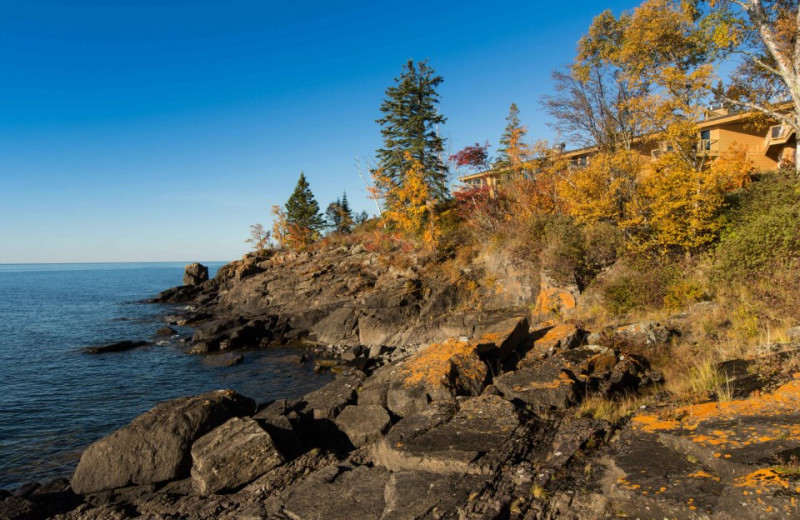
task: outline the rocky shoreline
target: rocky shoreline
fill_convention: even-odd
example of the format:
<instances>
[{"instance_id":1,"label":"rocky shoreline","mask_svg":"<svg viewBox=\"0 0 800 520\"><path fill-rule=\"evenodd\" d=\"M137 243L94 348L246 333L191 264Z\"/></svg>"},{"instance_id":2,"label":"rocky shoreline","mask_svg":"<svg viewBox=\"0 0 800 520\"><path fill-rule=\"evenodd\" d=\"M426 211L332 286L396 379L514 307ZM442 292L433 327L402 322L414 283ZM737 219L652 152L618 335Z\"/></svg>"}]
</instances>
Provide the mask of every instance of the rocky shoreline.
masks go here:
<instances>
[{"instance_id":1,"label":"rocky shoreline","mask_svg":"<svg viewBox=\"0 0 800 520\"><path fill-rule=\"evenodd\" d=\"M425 278L419 270L386 268L374 254L357 247L314 254L281 253L263 257L250 256L224 267L211 281L201 267L189 266L184 285L161 293L154 302L190 302L192 311L171 321L198 327L186 351L199 355L235 355L243 349L295 342L308 342L310 356L321 370L335 371L337 379L300 399L258 403L227 389L163 403L86 449L71 480L24 486L14 492L0 492L0 518L116 519L135 518L172 519L411 519L434 518L482 519L707 518L797 518L800 483L790 470L800 450L800 379L754 378L755 360L723 367L736 388L749 388L727 401L677 407L657 404L663 376L642 357L613 344L662 343L675 331L655 323L642 323L612 331L587 331L567 322L531 320L530 310L513 305L522 301L569 302L571 288L554 288L541 279L532 295L509 291L478 312L463 304L469 297L461 288ZM578 412L581 403L593 399L616 404L645 392L655 397L628 421ZM773 346L765 355L789 358L797 353L796 345ZM506 271L506 285L534 278L530 273ZM625 342L610 340L624 334Z\"/></svg>"}]
</instances>

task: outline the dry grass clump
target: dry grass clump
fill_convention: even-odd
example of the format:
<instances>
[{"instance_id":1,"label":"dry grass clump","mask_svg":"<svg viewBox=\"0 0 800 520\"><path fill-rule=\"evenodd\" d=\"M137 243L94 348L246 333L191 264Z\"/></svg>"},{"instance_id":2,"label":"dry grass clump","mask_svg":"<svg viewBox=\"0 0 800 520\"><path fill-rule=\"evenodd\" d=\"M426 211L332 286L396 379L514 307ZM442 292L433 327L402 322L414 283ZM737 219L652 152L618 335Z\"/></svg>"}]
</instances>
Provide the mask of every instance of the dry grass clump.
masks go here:
<instances>
[{"instance_id":1,"label":"dry grass clump","mask_svg":"<svg viewBox=\"0 0 800 520\"><path fill-rule=\"evenodd\" d=\"M582 402L576 413L576 417L589 417L594 419L603 420L613 423L632 415L643 406L652 401L652 396L647 394L625 395L624 397L612 398L594 394L586 397Z\"/></svg>"}]
</instances>

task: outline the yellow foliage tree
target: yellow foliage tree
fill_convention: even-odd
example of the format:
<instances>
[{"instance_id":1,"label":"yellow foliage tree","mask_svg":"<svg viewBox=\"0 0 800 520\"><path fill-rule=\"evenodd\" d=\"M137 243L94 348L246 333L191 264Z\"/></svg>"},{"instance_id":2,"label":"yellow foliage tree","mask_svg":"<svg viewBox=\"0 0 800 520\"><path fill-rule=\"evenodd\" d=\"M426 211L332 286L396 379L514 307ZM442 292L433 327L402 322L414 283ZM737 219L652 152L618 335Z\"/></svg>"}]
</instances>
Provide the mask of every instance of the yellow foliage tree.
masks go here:
<instances>
[{"instance_id":1,"label":"yellow foliage tree","mask_svg":"<svg viewBox=\"0 0 800 520\"><path fill-rule=\"evenodd\" d=\"M644 202L642 212L635 215L627 223L630 229L639 231L635 237L637 246L664 251L682 251L688 254L714 240L722 225L720 213L724 203L725 185L719 176L694 169L676 154L667 154L644 170L639 185Z\"/></svg>"},{"instance_id":2,"label":"yellow foliage tree","mask_svg":"<svg viewBox=\"0 0 800 520\"><path fill-rule=\"evenodd\" d=\"M403 177L403 182L391 186L387 179L381 178L379 169L375 181L375 185L383 187L390 186L387 191L382 192L384 198L387 202L387 206L382 215L383 220L387 225L395 228L409 235L420 237L425 244L434 247L438 242L440 232L438 218L435 208L437 201L432 195L429 185L426 181L424 166L407 151L405 159L409 166Z\"/></svg>"},{"instance_id":3,"label":"yellow foliage tree","mask_svg":"<svg viewBox=\"0 0 800 520\"><path fill-rule=\"evenodd\" d=\"M602 152L595 155L586 167L576 168L559 182L559 189L566 213L574 217L581 223L595 223L600 221L621 222L625 217L626 208L634 207L632 203L636 197L636 188L637 178L642 167L642 158L638 152L621 149L614 152Z\"/></svg>"},{"instance_id":4,"label":"yellow foliage tree","mask_svg":"<svg viewBox=\"0 0 800 520\"><path fill-rule=\"evenodd\" d=\"M271 213L273 217L272 238L276 241L279 248L283 248L290 247L290 232L288 223L286 218L286 214L282 206L278 205L273 205L271 208Z\"/></svg>"}]
</instances>

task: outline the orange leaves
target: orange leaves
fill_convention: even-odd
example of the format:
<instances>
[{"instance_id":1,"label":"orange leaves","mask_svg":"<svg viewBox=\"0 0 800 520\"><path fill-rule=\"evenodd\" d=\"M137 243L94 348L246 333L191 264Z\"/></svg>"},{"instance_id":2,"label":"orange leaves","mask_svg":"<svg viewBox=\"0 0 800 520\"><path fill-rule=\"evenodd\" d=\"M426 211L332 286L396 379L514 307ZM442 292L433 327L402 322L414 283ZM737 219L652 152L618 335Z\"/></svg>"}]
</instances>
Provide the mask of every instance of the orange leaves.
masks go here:
<instances>
[{"instance_id":1,"label":"orange leaves","mask_svg":"<svg viewBox=\"0 0 800 520\"><path fill-rule=\"evenodd\" d=\"M396 228L406 234L420 237L426 245L435 246L439 238L438 216L435 210L437 200L433 198L425 173L424 166L418 160L414 159L410 152L406 152L405 160L409 165L403 177L403 182L396 185L378 169L373 174L375 185L381 188L381 196L385 198L387 207L383 213L383 218L388 226Z\"/></svg>"}]
</instances>

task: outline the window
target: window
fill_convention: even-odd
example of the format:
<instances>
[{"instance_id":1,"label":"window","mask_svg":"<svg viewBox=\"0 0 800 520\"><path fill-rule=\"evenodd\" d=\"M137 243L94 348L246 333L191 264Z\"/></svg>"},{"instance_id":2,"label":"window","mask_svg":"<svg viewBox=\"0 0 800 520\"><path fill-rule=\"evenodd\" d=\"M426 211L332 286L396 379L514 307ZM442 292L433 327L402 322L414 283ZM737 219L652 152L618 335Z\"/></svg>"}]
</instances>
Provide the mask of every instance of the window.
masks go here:
<instances>
[{"instance_id":1,"label":"window","mask_svg":"<svg viewBox=\"0 0 800 520\"><path fill-rule=\"evenodd\" d=\"M710 130L703 130L700 134L701 143L700 149L706 151L711 151L711 137Z\"/></svg>"},{"instance_id":2,"label":"window","mask_svg":"<svg viewBox=\"0 0 800 520\"><path fill-rule=\"evenodd\" d=\"M772 139L776 139L780 138L782 133L783 129L782 125L776 125L778 126L773 126L771 129L771 137Z\"/></svg>"}]
</instances>

